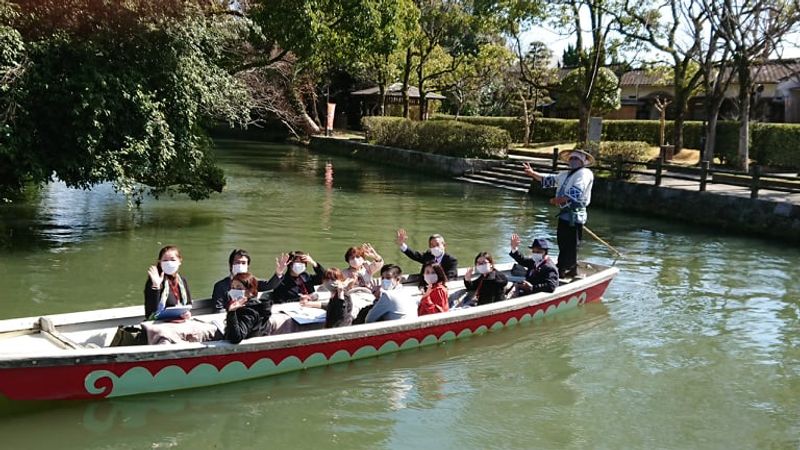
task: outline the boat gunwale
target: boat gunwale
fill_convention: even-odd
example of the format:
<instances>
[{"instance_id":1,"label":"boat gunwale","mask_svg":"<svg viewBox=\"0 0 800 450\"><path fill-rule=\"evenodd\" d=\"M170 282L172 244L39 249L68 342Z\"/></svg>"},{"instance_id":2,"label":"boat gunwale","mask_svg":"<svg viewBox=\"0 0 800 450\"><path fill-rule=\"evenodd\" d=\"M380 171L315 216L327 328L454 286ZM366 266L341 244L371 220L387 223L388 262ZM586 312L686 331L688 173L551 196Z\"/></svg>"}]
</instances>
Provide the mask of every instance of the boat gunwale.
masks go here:
<instances>
[{"instance_id":1,"label":"boat gunwale","mask_svg":"<svg viewBox=\"0 0 800 450\"><path fill-rule=\"evenodd\" d=\"M562 286L552 293L538 293L489 304L418 317L344 327L302 331L294 333L257 337L235 344L225 341L212 341L200 343L183 343L158 346L151 345L143 346L62 349L36 354L0 354L0 369L28 367L47 367L78 364L128 363L238 354L284 349L400 333L488 317L547 303L559 298L568 297L578 291L601 284L615 277L620 269L595 264L599 269L596 273Z\"/></svg>"}]
</instances>

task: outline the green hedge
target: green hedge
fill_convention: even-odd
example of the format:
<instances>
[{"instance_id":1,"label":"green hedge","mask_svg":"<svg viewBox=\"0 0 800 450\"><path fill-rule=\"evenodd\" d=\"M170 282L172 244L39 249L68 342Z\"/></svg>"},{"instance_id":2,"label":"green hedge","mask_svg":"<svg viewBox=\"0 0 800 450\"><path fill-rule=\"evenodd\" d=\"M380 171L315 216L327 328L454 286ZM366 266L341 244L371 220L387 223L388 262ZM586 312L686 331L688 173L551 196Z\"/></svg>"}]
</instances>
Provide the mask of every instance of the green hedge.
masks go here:
<instances>
[{"instance_id":1,"label":"green hedge","mask_svg":"<svg viewBox=\"0 0 800 450\"><path fill-rule=\"evenodd\" d=\"M800 168L800 124L754 123L751 127L750 157L763 165L790 168ZM658 146L659 126L658 120L604 120L602 136L603 141L639 141ZM541 118L536 121L531 142L573 141L577 139L578 120L572 119L561 119ZM735 121L722 121L718 123L715 149L717 157L727 163L735 163L737 159L739 123ZM523 122L517 117L483 117L461 116L459 122L494 126L507 130L515 142L521 142L524 136ZM703 122L698 121L686 121L684 125L684 148L701 149L704 136ZM666 121L665 140L671 144L673 140L674 121ZM447 120L453 116L436 115L433 120Z\"/></svg>"},{"instance_id":2,"label":"green hedge","mask_svg":"<svg viewBox=\"0 0 800 450\"><path fill-rule=\"evenodd\" d=\"M755 123L751 127L751 159L757 160L759 164L780 167L792 168L796 169L800 168L800 125L796 124Z\"/></svg>"},{"instance_id":3,"label":"green hedge","mask_svg":"<svg viewBox=\"0 0 800 450\"><path fill-rule=\"evenodd\" d=\"M362 126L366 133L367 140L372 143L389 146L422 151L449 156L494 159L503 159L507 157L507 150L512 141L509 133L494 126L475 125L459 121L442 120L418 122L396 117L364 117L362 121Z\"/></svg>"}]
</instances>

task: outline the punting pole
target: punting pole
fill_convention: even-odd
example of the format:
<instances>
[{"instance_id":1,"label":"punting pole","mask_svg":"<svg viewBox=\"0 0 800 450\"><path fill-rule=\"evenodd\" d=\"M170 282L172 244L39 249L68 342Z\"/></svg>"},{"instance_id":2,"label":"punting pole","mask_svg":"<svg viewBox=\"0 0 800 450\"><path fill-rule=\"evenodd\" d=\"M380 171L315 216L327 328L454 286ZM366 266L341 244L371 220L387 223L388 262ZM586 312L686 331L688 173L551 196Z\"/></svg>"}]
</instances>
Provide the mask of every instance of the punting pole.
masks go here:
<instances>
[{"instance_id":1,"label":"punting pole","mask_svg":"<svg viewBox=\"0 0 800 450\"><path fill-rule=\"evenodd\" d=\"M615 253L618 258L624 256L614 247L600 237L584 224L583 228L588 234L601 243L614 253Z\"/></svg>"}]
</instances>

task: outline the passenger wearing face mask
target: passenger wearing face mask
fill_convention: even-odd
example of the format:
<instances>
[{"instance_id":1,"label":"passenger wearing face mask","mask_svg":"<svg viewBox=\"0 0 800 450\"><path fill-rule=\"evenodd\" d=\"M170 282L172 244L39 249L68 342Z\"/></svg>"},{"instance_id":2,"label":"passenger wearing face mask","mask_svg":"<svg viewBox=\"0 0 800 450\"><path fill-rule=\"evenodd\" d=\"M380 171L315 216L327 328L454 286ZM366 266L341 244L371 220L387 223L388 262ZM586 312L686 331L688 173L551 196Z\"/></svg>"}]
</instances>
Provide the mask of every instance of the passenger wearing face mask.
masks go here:
<instances>
[{"instance_id":1,"label":"passenger wearing face mask","mask_svg":"<svg viewBox=\"0 0 800 450\"><path fill-rule=\"evenodd\" d=\"M420 283L420 289L424 291L418 307L418 316L449 311L448 292L446 285L447 278L441 265L431 262L423 264L423 277Z\"/></svg>"},{"instance_id":2,"label":"passenger wearing face mask","mask_svg":"<svg viewBox=\"0 0 800 450\"><path fill-rule=\"evenodd\" d=\"M230 275L220 280L213 286L212 297L216 313L226 312L230 300L228 292L231 288L232 279L239 273L250 273L251 258L248 252L243 249L234 249L229 256L229 269ZM284 253L276 258L276 267L275 272L269 280L258 280L257 290L261 292L273 290L280 282L286 270L288 262L288 255Z\"/></svg>"},{"instance_id":3,"label":"passenger wearing face mask","mask_svg":"<svg viewBox=\"0 0 800 450\"><path fill-rule=\"evenodd\" d=\"M515 286L517 296L531 294L539 292L553 292L559 286L559 277L558 270L548 256L549 244L547 240L539 238L533 240L529 248L531 249L531 257L523 257L518 250L521 239L517 234L512 234L511 241L511 251L509 254L517 263L527 268L526 279Z\"/></svg>"},{"instance_id":4,"label":"passenger wearing face mask","mask_svg":"<svg viewBox=\"0 0 800 450\"><path fill-rule=\"evenodd\" d=\"M368 288L371 284L373 275L378 272L384 263L383 259L368 242L359 247L350 247L343 257L349 266L341 271L345 279L352 280L351 287L363 287ZM373 261L369 261L365 258L369 258Z\"/></svg>"},{"instance_id":5,"label":"passenger wearing face mask","mask_svg":"<svg viewBox=\"0 0 800 450\"><path fill-rule=\"evenodd\" d=\"M456 258L446 252L446 246L444 238L438 234L431 235L428 240L429 246L428 250L422 253L413 250L409 248L406 242L408 237L405 229L398 229L396 235L396 241L403 253L413 260L422 264L433 263L439 264L444 269L445 275L451 279L457 278L458 267L458 263Z\"/></svg>"},{"instance_id":6,"label":"passenger wearing face mask","mask_svg":"<svg viewBox=\"0 0 800 450\"><path fill-rule=\"evenodd\" d=\"M149 267L147 272L148 276L144 289L144 296L145 318L152 321L158 313L167 307L181 305L191 305L191 296L186 279L178 273L183 258L177 246L165 246L160 250L156 264ZM192 316L187 312L184 318L188 319Z\"/></svg>"},{"instance_id":7,"label":"passenger wearing face mask","mask_svg":"<svg viewBox=\"0 0 800 450\"><path fill-rule=\"evenodd\" d=\"M402 270L398 266L391 264L386 264L381 269L381 277L380 284L376 283L373 287L376 299L374 304L366 315L366 323L417 317L417 304L407 291L402 288Z\"/></svg>"},{"instance_id":8,"label":"passenger wearing face mask","mask_svg":"<svg viewBox=\"0 0 800 450\"><path fill-rule=\"evenodd\" d=\"M321 284L326 270L309 255L301 251L295 251L288 254L289 270L272 293L271 298L274 304L306 300L317 300L317 296L315 293L315 285ZM306 272L308 264L313 268L314 275L311 275Z\"/></svg>"},{"instance_id":9,"label":"passenger wearing face mask","mask_svg":"<svg viewBox=\"0 0 800 450\"><path fill-rule=\"evenodd\" d=\"M474 296L477 301L477 305L482 305L504 300L507 282L506 276L495 269L492 256L487 252L481 252L475 258L475 270L479 273L479 277L472 281L473 271L472 267L466 270L464 277L464 282L465 286L468 291L474 291Z\"/></svg>"},{"instance_id":10,"label":"passenger wearing face mask","mask_svg":"<svg viewBox=\"0 0 800 450\"><path fill-rule=\"evenodd\" d=\"M230 289L227 295L231 298L227 308L227 313L224 334L224 338L235 344L245 339L267 335L269 333L272 302L268 299L258 300L259 282L252 274L245 272L238 272L231 278Z\"/></svg>"},{"instance_id":11,"label":"passenger wearing face mask","mask_svg":"<svg viewBox=\"0 0 800 450\"><path fill-rule=\"evenodd\" d=\"M523 163L525 173L541 183L543 188L556 188L556 196L550 199L551 204L560 208L557 232L557 239L559 250L557 266L561 277L574 277L578 275L577 266L577 249L582 237L583 225L588 221L587 208L590 203L594 176L589 168L594 162L594 157L584 150L564 150L559 155L559 159L569 164L570 170L551 175L544 175L533 170L528 163Z\"/></svg>"}]
</instances>

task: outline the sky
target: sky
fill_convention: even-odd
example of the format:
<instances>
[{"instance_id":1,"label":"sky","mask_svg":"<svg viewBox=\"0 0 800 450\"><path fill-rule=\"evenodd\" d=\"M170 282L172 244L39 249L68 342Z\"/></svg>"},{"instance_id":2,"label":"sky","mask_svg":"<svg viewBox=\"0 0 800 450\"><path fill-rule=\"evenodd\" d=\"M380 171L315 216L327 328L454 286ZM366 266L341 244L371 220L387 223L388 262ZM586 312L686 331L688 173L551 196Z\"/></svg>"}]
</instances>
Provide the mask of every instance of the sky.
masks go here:
<instances>
[{"instance_id":1,"label":"sky","mask_svg":"<svg viewBox=\"0 0 800 450\"><path fill-rule=\"evenodd\" d=\"M537 26L522 34L522 42L524 49L532 42L536 40L546 43L549 47L553 54L552 66L556 66L560 59L565 48L570 44L575 44L575 39L573 35L565 36L554 32L553 29L545 26ZM800 32L786 37L783 51L782 58L800 58Z\"/></svg>"}]
</instances>

